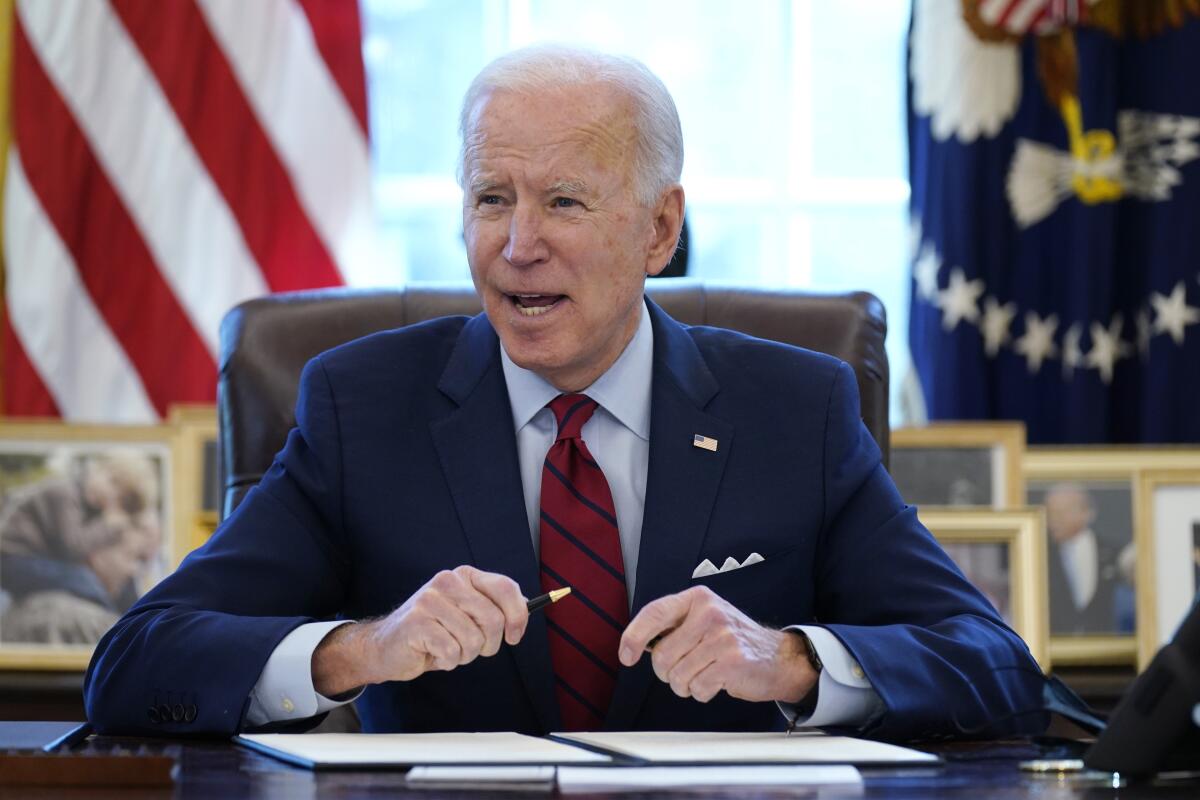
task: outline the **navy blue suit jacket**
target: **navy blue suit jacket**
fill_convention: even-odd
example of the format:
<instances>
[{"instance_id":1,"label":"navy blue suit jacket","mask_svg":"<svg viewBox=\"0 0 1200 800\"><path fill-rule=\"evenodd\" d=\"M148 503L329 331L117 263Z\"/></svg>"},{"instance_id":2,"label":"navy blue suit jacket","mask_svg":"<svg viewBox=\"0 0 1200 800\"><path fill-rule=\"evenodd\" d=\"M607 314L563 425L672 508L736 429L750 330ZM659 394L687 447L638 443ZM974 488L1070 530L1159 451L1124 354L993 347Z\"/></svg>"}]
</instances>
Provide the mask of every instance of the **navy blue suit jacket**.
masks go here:
<instances>
[{"instance_id":1,"label":"navy blue suit jacket","mask_svg":"<svg viewBox=\"0 0 1200 800\"><path fill-rule=\"evenodd\" d=\"M357 619L388 614L440 570L466 564L513 577L528 597L541 592L518 470L515 437L496 335L485 315L442 319L367 337L315 357L303 371L294 429L269 472L213 537L134 607L101 641L87 673L85 695L89 718L101 733L229 733L241 729L252 689L277 642L301 623L338 616ZM815 622L827 626L859 661L887 709L865 732L891 739L923 738L980 729L995 719L1008 731L1031 718L1007 719L1040 704L1041 675L1023 643L965 579L901 500L860 417L855 377L848 366L831 357L718 329L680 325L650 303L655 340L649 467L633 614L649 601L701 582L761 623L777 626ZM559 729L544 615L536 614L520 644L455 670L368 688L357 704L367 731L506 730L541 733ZM785 722L773 703L748 703L720 695L707 705L674 696L643 660L620 673L607 723L609 729L779 729ZM694 581L691 572L703 560L743 559L755 551L765 562ZM196 720L152 724L147 708L165 703L196 707ZM719 440L716 453L692 446L697 433Z\"/></svg>"}]
</instances>

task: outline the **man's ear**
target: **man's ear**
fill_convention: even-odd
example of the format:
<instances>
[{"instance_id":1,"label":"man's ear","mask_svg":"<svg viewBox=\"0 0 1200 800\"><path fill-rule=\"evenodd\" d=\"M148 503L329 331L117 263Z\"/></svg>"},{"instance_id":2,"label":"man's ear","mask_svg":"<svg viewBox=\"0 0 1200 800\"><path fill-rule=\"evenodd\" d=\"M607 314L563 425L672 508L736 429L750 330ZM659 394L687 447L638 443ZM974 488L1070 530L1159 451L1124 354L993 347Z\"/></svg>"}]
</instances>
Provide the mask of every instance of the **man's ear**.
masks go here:
<instances>
[{"instance_id":1,"label":"man's ear","mask_svg":"<svg viewBox=\"0 0 1200 800\"><path fill-rule=\"evenodd\" d=\"M658 274L669 264L677 246L684 218L684 189L677 184L664 191L653 211L651 245L647 255L645 270L647 275L653 276Z\"/></svg>"}]
</instances>

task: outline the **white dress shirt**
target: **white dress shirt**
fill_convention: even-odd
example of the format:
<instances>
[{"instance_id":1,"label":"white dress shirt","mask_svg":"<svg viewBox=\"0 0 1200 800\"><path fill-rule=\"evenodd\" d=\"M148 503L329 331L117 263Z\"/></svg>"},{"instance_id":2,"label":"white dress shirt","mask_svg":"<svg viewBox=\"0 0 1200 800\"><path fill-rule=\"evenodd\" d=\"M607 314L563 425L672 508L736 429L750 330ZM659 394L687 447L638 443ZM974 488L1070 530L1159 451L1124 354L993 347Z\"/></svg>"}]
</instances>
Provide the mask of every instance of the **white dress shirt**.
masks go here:
<instances>
[{"instance_id":1,"label":"white dress shirt","mask_svg":"<svg viewBox=\"0 0 1200 800\"><path fill-rule=\"evenodd\" d=\"M1076 609L1081 610L1087 607L1096 594L1099 577L1099 565L1098 544L1096 536L1091 529L1085 529L1069 539L1058 543L1057 548L1070 590L1073 603Z\"/></svg>"},{"instance_id":2,"label":"white dress shirt","mask_svg":"<svg viewBox=\"0 0 1200 800\"><path fill-rule=\"evenodd\" d=\"M613 496L630 605L634 593L648 470L653 349L653 332L648 310L643 304L641 321L633 338L616 362L583 392L600 405L581 430L581 436L604 473ZM317 693L312 684L311 663L313 651L326 634L347 620L301 625L282 640L270 656L253 691L246 721L254 726L309 717L353 700L354 696L332 700ZM513 416L524 499L535 555L539 548L541 474L545 457L556 436L556 421L546 405L561 392L535 373L517 366L501 347L502 364ZM796 720L803 726L862 725L882 709L882 702L842 643L824 627L799 624L790 628L807 634L824 666L819 678L817 704L809 718ZM791 720L796 714L794 707L780 703L781 711Z\"/></svg>"}]
</instances>

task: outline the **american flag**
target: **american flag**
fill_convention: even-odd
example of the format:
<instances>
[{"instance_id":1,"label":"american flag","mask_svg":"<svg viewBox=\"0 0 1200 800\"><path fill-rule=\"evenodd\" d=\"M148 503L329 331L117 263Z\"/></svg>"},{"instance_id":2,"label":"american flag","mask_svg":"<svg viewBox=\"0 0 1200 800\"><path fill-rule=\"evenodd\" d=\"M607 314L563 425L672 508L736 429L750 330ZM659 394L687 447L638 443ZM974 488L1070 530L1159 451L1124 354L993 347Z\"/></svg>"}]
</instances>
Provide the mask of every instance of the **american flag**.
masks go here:
<instances>
[{"instance_id":1,"label":"american flag","mask_svg":"<svg viewBox=\"0 0 1200 800\"><path fill-rule=\"evenodd\" d=\"M218 325L224 313L239 301L270 292L365 282L359 271L370 266L373 248L366 96L357 0L17 0L11 22L11 138L5 162L3 240L6 271L3 370L3 413L138 424L164 418L172 402L214 402Z\"/></svg>"},{"instance_id":2,"label":"american flag","mask_svg":"<svg viewBox=\"0 0 1200 800\"><path fill-rule=\"evenodd\" d=\"M1019 36L1029 33L1047 33L1069 25L1075 25L1086 19L1088 6L1094 4L1097 0L974 0L977 4L980 18L985 23Z\"/></svg>"}]
</instances>

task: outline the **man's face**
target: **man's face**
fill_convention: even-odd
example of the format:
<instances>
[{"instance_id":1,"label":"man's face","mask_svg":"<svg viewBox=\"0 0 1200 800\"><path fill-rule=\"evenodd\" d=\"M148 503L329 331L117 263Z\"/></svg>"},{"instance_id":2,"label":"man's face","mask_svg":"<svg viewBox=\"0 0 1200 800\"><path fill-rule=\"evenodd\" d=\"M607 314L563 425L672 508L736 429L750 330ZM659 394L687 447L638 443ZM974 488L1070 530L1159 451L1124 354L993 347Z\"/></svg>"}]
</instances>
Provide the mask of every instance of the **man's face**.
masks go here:
<instances>
[{"instance_id":1,"label":"man's face","mask_svg":"<svg viewBox=\"0 0 1200 800\"><path fill-rule=\"evenodd\" d=\"M630 181L636 133L629 121L628 101L608 86L594 85L536 95L492 92L477 104L467 134L464 165L464 232L472 276L489 318L511 359L520 366L536 372L563 391L584 389L616 360L638 327L645 276L662 270L678 233L663 230L674 223L662 217L660 204L653 209L637 204ZM676 190L680 216L682 212L682 190Z\"/></svg>"},{"instance_id":2,"label":"man's face","mask_svg":"<svg viewBox=\"0 0 1200 800\"><path fill-rule=\"evenodd\" d=\"M1047 527L1053 539L1058 542L1064 542L1073 538L1091 525L1094 517L1094 512L1089 499L1083 490L1073 486L1059 486L1048 491L1044 501L1047 514Z\"/></svg>"}]
</instances>

